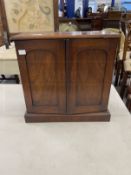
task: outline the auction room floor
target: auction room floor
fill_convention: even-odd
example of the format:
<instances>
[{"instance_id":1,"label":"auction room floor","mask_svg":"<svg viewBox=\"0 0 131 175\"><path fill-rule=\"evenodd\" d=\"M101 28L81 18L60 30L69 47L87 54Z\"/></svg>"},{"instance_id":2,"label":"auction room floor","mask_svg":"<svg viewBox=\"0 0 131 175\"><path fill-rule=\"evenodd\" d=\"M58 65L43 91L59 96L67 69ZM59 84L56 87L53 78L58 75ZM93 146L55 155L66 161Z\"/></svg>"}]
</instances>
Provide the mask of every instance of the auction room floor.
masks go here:
<instances>
[{"instance_id":1,"label":"auction room floor","mask_svg":"<svg viewBox=\"0 0 131 175\"><path fill-rule=\"evenodd\" d=\"M110 122L96 123L89 122L81 123L57 123L25 124L23 115L25 111L25 107L21 85L0 85L0 175L131 175L131 117L116 91L112 85L109 108L112 115Z\"/></svg>"}]
</instances>

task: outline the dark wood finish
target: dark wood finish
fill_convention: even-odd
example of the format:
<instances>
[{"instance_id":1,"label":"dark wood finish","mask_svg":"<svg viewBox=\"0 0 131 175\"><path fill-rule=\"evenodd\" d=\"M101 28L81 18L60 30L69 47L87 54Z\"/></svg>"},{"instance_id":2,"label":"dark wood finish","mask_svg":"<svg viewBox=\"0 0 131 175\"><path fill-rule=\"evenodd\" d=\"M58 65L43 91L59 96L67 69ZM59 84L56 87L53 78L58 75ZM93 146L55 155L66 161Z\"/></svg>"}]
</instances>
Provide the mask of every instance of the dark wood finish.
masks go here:
<instances>
[{"instance_id":1,"label":"dark wood finish","mask_svg":"<svg viewBox=\"0 0 131 175\"><path fill-rule=\"evenodd\" d=\"M91 24L92 30L102 30L103 26L103 21L102 17L100 17L92 19Z\"/></svg>"},{"instance_id":2,"label":"dark wood finish","mask_svg":"<svg viewBox=\"0 0 131 175\"><path fill-rule=\"evenodd\" d=\"M110 115L109 111L103 111L105 112L91 113L82 114L70 115L66 114L66 115L47 114L43 114L27 113L25 115L25 120L27 123L34 122L86 122L84 121L91 122L106 122L110 121Z\"/></svg>"},{"instance_id":3,"label":"dark wood finish","mask_svg":"<svg viewBox=\"0 0 131 175\"><path fill-rule=\"evenodd\" d=\"M75 39L70 41L70 51L69 55L70 61L69 67L70 66L69 86L68 101L67 100L68 108L68 113L74 114L75 113L85 113L103 111L107 110L108 96L109 94L112 77L113 65L113 61L116 53L115 52L116 50L117 40L113 39L114 45L110 45L111 41L111 39L103 40L105 39L89 39L87 40Z\"/></svg>"},{"instance_id":4,"label":"dark wood finish","mask_svg":"<svg viewBox=\"0 0 131 175\"><path fill-rule=\"evenodd\" d=\"M131 84L127 89L127 98L126 105L129 111L131 112Z\"/></svg>"},{"instance_id":5,"label":"dark wood finish","mask_svg":"<svg viewBox=\"0 0 131 175\"><path fill-rule=\"evenodd\" d=\"M109 11L105 17L103 19L103 28L119 28L119 27L120 23L119 25L122 16L122 12L120 11Z\"/></svg>"},{"instance_id":6,"label":"dark wood finish","mask_svg":"<svg viewBox=\"0 0 131 175\"><path fill-rule=\"evenodd\" d=\"M2 25L1 23L2 27L2 34L1 32L2 39L2 41L3 39L2 44L5 44L6 48L9 48L10 43L9 39L10 35L9 34L9 29L7 21L7 15L6 17L5 7L4 0L0 0L0 13L1 19Z\"/></svg>"},{"instance_id":7,"label":"dark wood finish","mask_svg":"<svg viewBox=\"0 0 131 175\"><path fill-rule=\"evenodd\" d=\"M129 111L131 112L131 93L127 98L127 100L126 105Z\"/></svg>"},{"instance_id":8,"label":"dark wood finish","mask_svg":"<svg viewBox=\"0 0 131 175\"><path fill-rule=\"evenodd\" d=\"M117 20L113 19L104 19L103 22L103 28L119 28L119 25L120 19L115 19Z\"/></svg>"},{"instance_id":9,"label":"dark wood finish","mask_svg":"<svg viewBox=\"0 0 131 175\"><path fill-rule=\"evenodd\" d=\"M20 41L33 40L39 39L40 40L47 39L45 40L52 39L79 39L96 38L104 38L102 39L109 38L119 38L120 36L120 34L115 33L117 32L97 31L89 31L87 32L64 32L66 33L62 32L51 32L35 33L21 33L11 37L10 40Z\"/></svg>"},{"instance_id":10,"label":"dark wood finish","mask_svg":"<svg viewBox=\"0 0 131 175\"><path fill-rule=\"evenodd\" d=\"M22 80L27 108L27 112L25 115L26 122L69 121L109 121L110 115L107 108L111 83L113 69L113 65L119 40L119 35L99 32L75 32L73 33L66 33L64 34L60 33L40 34L31 34L27 35L21 34L13 37L12 40L15 40L18 59ZM26 55L19 55L19 50L24 50L26 51Z\"/></svg>"},{"instance_id":11,"label":"dark wood finish","mask_svg":"<svg viewBox=\"0 0 131 175\"><path fill-rule=\"evenodd\" d=\"M7 15L6 17L5 7L4 0L0 0L0 6L1 16L3 28L4 32L5 30L9 36L9 29L7 21Z\"/></svg>"},{"instance_id":12,"label":"dark wood finish","mask_svg":"<svg viewBox=\"0 0 131 175\"><path fill-rule=\"evenodd\" d=\"M53 0L54 8L54 21L55 31L58 31L59 30L59 26L58 13L58 0Z\"/></svg>"},{"instance_id":13,"label":"dark wood finish","mask_svg":"<svg viewBox=\"0 0 131 175\"><path fill-rule=\"evenodd\" d=\"M83 31L96 30L101 30L103 28L119 28L119 23L121 19L122 13L121 11L110 11L107 13L94 13L88 14L86 18L67 18L65 17L59 18L59 23L67 23L71 22L77 24L77 25L79 29L79 30Z\"/></svg>"},{"instance_id":14,"label":"dark wood finish","mask_svg":"<svg viewBox=\"0 0 131 175\"><path fill-rule=\"evenodd\" d=\"M26 93L25 96L27 103L27 112L32 113L58 113L56 114L62 113L64 114L66 110L66 106L65 73L65 44L64 40L37 40L33 41L24 41L20 42L18 41L16 42L17 48L18 51L24 47L26 50L26 55L24 56L19 56L20 71L21 71L22 76L22 81L27 83L23 83L24 88Z\"/></svg>"},{"instance_id":15,"label":"dark wood finish","mask_svg":"<svg viewBox=\"0 0 131 175\"><path fill-rule=\"evenodd\" d=\"M120 20L121 18L122 12L120 11L109 11L107 14L107 18L113 20Z\"/></svg>"},{"instance_id":16,"label":"dark wood finish","mask_svg":"<svg viewBox=\"0 0 131 175\"><path fill-rule=\"evenodd\" d=\"M90 16L86 18L64 18L60 17L59 19L59 23L70 23L70 22L77 25L79 30L80 31L84 31L97 30L101 30L103 26L102 17L100 16Z\"/></svg>"}]
</instances>

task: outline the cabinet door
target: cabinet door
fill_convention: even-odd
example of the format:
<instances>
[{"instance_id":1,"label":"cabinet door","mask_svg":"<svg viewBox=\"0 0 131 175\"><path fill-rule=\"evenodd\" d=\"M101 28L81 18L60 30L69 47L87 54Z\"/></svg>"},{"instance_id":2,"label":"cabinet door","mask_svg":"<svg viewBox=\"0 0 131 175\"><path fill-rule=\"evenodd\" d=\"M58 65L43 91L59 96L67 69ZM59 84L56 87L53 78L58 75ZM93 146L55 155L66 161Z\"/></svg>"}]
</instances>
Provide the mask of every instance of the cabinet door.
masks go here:
<instances>
[{"instance_id":1,"label":"cabinet door","mask_svg":"<svg viewBox=\"0 0 131 175\"><path fill-rule=\"evenodd\" d=\"M106 39L75 39L68 42L68 49L69 53L67 57L68 76L67 103L67 108L68 114L75 114L95 112L106 111L108 102L110 88L112 77L114 59L116 54L117 44L117 39L108 39L104 38Z\"/></svg>"},{"instance_id":2,"label":"cabinet door","mask_svg":"<svg viewBox=\"0 0 131 175\"><path fill-rule=\"evenodd\" d=\"M64 114L66 110L66 96L65 91L66 93L65 82L65 44L64 40L32 40L28 41L17 41L16 43L19 60L19 65L23 84L27 108L27 112L30 113L53 113L60 114L58 113ZM24 55L24 50L26 51L26 55Z\"/></svg>"}]
</instances>

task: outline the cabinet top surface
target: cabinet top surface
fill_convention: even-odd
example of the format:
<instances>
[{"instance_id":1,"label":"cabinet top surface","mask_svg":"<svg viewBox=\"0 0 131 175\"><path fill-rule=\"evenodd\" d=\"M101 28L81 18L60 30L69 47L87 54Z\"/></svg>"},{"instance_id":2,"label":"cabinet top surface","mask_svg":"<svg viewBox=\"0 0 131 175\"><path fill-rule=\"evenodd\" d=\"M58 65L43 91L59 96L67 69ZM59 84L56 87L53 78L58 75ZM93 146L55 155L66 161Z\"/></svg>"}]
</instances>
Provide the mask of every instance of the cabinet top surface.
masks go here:
<instances>
[{"instance_id":1,"label":"cabinet top surface","mask_svg":"<svg viewBox=\"0 0 131 175\"><path fill-rule=\"evenodd\" d=\"M18 40L26 40L43 39L68 39L75 38L73 39L78 38L119 38L120 36L120 34L115 32L99 31L92 31L84 32L80 32L76 31L78 32L56 32L40 33L23 33L17 34L11 37L12 42L13 41Z\"/></svg>"}]
</instances>

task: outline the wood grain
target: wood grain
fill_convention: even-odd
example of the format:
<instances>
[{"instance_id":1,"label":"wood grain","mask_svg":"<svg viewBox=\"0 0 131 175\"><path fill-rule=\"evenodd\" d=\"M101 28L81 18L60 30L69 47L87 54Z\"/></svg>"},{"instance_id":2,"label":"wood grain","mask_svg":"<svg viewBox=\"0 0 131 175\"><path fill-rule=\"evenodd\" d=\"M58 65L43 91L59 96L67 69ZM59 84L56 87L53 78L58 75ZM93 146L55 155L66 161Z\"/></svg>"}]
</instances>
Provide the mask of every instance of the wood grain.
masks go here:
<instances>
[{"instance_id":1,"label":"wood grain","mask_svg":"<svg viewBox=\"0 0 131 175\"><path fill-rule=\"evenodd\" d=\"M46 35L35 35L34 39L32 35L25 35L21 34L13 37L15 41L18 59L22 80L27 111L25 115L26 122L67 121L110 121L110 115L108 111L108 105L114 62L117 51L119 39L119 35L115 34L97 32L83 33L53 33ZM22 55L19 54L19 50L25 50L26 54Z\"/></svg>"},{"instance_id":2,"label":"wood grain","mask_svg":"<svg viewBox=\"0 0 131 175\"><path fill-rule=\"evenodd\" d=\"M17 40L21 41L19 40L28 40L41 39L39 40L48 39L46 40L51 39L65 39L80 38L78 39L85 38L120 38L120 34L116 33L117 32L101 31L95 31L81 32L75 31L77 32L50 32L34 33L20 33L15 35L10 38L10 39L15 41Z\"/></svg>"},{"instance_id":3,"label":"wood grain","mask_svg":"<svg viewBox=\"0 0 131 175\"><path fill-rule=\"evenodd\" d=\"M18 42L16 43L17 47L17 50L23 49L23 47L26 48L26 54L23 58L23 56L19 56L19 64L25 93L27 91L29 92L25 94L25 98L27 102L28 100L28 112L45 113L62 113L64 114L66 110L66 95L65 90L66 92L65 81L65 48L64 41L56 40L41 41L37 40L36 42L35 40L35 46L32 41L24 42ZM29 102L28 97L28 95L30 100ZM26 68L26 72L24 72L25 70ZM23 66L24 63L24 68Z\"/></svg>"},{"instance_id":4,"label":"wood grain","mask_svg":"<svg viewBox=\"0 0 131 175\"><path fill-rule=\"evenodd\" d=\"M109 95L111 80L112 73L110 71L110 77L108 70L112 70L113 68L113 61L112 57L114 58L115 58L115 51L117 48L117 40L115 39L82 39L84 40L78 39L72 39L70 42L70 47L69 45L70 50L69 54L70 60L68 65L70 66L69 71L69 78L68 76L69 82L68 81L69 86L68 97L67 105L68 103L68 114L75 114L104 111L107 110L107 102L105 98L109 97ZM115 47L110 47L110 42L113 41L114 45L113 46ZM111 58L110 55L112 52L112 56Z\"/></svg>"}]
</instances>

